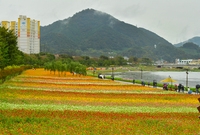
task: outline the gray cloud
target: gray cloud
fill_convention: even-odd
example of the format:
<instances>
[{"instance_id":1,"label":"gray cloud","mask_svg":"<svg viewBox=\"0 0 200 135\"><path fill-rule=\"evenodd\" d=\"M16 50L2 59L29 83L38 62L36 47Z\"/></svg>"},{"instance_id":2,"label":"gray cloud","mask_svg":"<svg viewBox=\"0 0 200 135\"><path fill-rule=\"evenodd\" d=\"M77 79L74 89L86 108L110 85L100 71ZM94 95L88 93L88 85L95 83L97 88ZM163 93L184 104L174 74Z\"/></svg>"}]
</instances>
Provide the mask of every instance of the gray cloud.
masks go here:
<instances>
[{"instance_id":1,"label":"gray cloud","mask_svg":"<svg viewBox=\"0 0 200 135\"><path fill-rule=\"evenodd\" d=\"M191 37L200 35L200 27L199 25L200 19L198 16L200 12L200 7L199 9L200 1L198 0L125 0L121 1L113 0L66 0L16 0L0 0L0 20L6 20L10 21L13 20L17 20L19 15L26 15L31 18L41 21L42 26L50 24L58 20L62 20L72 16L76 13L88 8L92 8L111 15L119 20L126 22L130 24L145 28L154 32L167 40L172 43L174 43L186 40Z\"/></svg>"}]
</instances>

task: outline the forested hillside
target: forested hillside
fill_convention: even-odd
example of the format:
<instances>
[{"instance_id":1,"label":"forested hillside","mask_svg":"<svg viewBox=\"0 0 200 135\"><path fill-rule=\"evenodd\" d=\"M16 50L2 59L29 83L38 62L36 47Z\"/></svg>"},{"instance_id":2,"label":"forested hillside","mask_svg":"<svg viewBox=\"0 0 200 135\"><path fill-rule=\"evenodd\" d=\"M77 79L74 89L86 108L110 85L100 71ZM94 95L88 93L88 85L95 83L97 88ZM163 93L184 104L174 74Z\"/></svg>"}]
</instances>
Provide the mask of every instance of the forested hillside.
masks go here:
<instances>
[{"instance_id":1,"label":"forested hillside","mask_svg":"<svg viewBox=\"0 0 200 135\"><path fill-rule=\"evenodd\" d=\"M182 44L184 45L178 48L180 49L189 55L192 55L192 58L199 59L200 57L200 49L199 45L195 44L191 42L187 42L189 43Z\"/></svg>"},{"instance_id":2,"label":"forested hillside","mask_svg":"<svg viewBox=\"0 0 200 135\"><path fill-rule=\"evenodd\" d=\"M135 26L131 25L119 20L108 14L92 9L87 9L73 15L73 16L66 19L57 21L47 26L41 27L41 51L46 52L57 54L82 55L80 56L99 56L103 55L108 56L116 56L118 55L131 57L132 56L140 58L143 57L151 58L153 60L157 60L161 58L169 61L173 61L177 58L185 58L189 57L186 53L180 50L175 47L170 43L163 38L154 33L143 28L139 28ZM156 48L154 47L156 44Z\"/></svg>"},{"instance_id":3,"label":"forested hillside","mask_svg":"<svg viewBox=\"0 0 200 135\"><path fill-rule=\"evenodd\" d=\"M180 47L187 43L193 43L199 46L200 46L200 37L196 36L197 37L194 37L190 39L189 39L186 41L175 44L173 45L176 47Z\"/></svg>"}]
</instances>

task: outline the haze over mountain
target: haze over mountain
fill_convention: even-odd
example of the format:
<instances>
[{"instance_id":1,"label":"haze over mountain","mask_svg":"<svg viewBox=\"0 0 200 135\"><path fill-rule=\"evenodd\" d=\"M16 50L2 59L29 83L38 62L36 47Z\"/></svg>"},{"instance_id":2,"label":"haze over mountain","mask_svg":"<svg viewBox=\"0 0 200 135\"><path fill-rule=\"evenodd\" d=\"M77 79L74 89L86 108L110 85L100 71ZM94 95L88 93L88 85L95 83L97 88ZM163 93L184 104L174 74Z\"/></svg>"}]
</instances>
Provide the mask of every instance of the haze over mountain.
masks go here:
<instances>
[{"instance_id":1,"label":"haze over mountain","mask_svg":"<svg viewBox=\"0 0 200 135\"><path fill-rule=\"evenodd\" d=\"M190 39L189 39L186 41L176 44L174 44L175 47L179 47L183 46L183 44L192 42L193 43L199 46L200 46L200 37L196 36L197 37L194 37Z\"/></svg>"},{"instance_id":2,"label":"haze over mountain","mask_svg":"<svg viewBox=\"0 0 200 135\"><path fill-rule=\"evenodd\" d=\"M174 46L163 38L152 32L143 28L139 28L135 26L131 25L119 20L108 14L92 9L87 9L73 15L73 16L66 19L57 21L47 26L41 27L41 51L46 52L57 54L82 55L93 56L98 56L102 55L109 56L114 56L118 55L125 56L145 57L154 60L162 59L173 62L177 58L190 58L190 55L179 49Z\"/></svg>"}]
</instances>

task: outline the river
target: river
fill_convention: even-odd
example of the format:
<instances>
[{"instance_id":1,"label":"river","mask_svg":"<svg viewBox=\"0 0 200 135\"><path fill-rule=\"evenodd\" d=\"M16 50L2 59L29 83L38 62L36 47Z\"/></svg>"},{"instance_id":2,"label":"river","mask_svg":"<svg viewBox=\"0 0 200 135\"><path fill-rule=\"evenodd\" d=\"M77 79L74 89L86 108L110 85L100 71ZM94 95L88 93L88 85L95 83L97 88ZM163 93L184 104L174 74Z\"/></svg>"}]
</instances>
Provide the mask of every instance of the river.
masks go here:
<instances>
[{"instance_id":1,"label":"river","mask_svg":"<svg viewBox=\"0 0 200 135\"><path fill-rule=\"evenodd\" d=\"M178 82L173 83L176 84L182 83L185 87L186 85L186 78L188 78L188 87L194 87L197 85L195 84L200 84L200 72L188 72L188 77L186 73L187 72L169 72L155 71L149 72L151 71L142 71L142 74L141 71L128 71L126 72L114 72L114 76L117 77L130 80L136 79L134 80L142 80L146 82L153 82L153 80L155 80L159 83L161 83L160 81L170 76L170 77Z\"/></svg>"}]
</instances>

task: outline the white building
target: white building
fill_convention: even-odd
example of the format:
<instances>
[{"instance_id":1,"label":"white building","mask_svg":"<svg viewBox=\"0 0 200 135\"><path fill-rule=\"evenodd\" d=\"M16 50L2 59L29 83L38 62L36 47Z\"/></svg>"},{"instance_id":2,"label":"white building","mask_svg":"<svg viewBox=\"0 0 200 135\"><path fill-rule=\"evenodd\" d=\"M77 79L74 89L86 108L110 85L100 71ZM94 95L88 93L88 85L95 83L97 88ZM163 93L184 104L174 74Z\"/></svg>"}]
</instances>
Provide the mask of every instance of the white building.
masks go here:
<instances>
[{"instance_id":1,"label":"white building","mask_svg":"<svg viewBox=\"0 0 200 135\"><path fill-rule=\"evenodd\" d=\"M40 21L32 20L31 19L26 17L27 16L20 15L18 19L18 22L13 21L9 22L10 21L4 21L0 22L0 27L5 27L5 28L13 30L16 35L18 38L18 46L19 50L25 53L30 54L35 54L40 53Z\"/></svg>"},{"instance_id":2,"label":"white building","mask_svg":"<svg viewBox=\"0 0 200 135\"><path fill-rule=\"evenodd\" d=\"M193 60L194 59L190 59L184 60L176 59L176 64L187 65L185 64L190 64Z\"/></svg>"}]
</instances>

